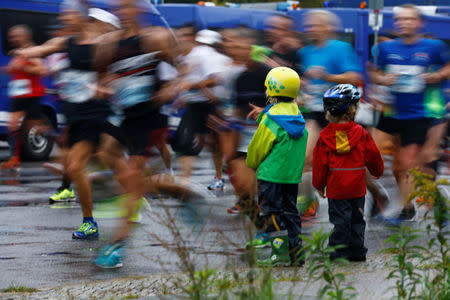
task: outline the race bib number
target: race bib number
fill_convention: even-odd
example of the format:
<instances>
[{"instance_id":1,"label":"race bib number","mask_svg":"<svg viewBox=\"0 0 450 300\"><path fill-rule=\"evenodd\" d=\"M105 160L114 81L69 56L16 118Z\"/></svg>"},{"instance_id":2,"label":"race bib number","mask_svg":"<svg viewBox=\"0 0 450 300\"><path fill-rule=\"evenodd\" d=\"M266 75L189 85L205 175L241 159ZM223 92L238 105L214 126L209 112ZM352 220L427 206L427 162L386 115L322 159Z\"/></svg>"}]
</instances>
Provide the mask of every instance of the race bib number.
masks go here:
<instances>
[{"instance_id":1,"label":"race bib number","mask_svg":"<svg viewBox=\"0 0 450 300\"><path fill-rule=\"evenodd\" d=\"M154 84L154 76L149 75L147 76L133 76L120 78L115 80L114 85L116 94L115 95L115 101L121 108L125 108L130 107L143 102L149 101L152 94L152 88Z\"/></svg>"},{"instance_id":2,"label":"race bib number","mask_svg":"<svg viewBox=\"0 0 450 300\"><path fill-rule=\"evenodd\" d=\"M185 92L180 95L181 102L182 101L186 103L193 103L204 102L208 101L208 100L202 92L198 90L190 90L192 91Z\"/></svg>"},{"instance_id":3,"label":"race bib number","mask_svg":"<svg viewBox=\"0 0 450 300\"><path fill-rule=\"evenodd\" d=\"M8 87L8 96L13 98L16 97L24 96L30 94L31 94L32 90L31 85L31 81L28 79L20 79L16 80L13 80L9 82Z\"/></svg>"},{"instance_id":4,"label":"race bib number","mask_svg":"<svg viewBox=\"0 0 450 300\"><path fill-rule=\"evenodd\" d=\"M419 76L425 72L425 68L421 66L397 65L387 65L387 73L399 75L395 84L391 86L391 91L398 93L415 93L415 94L424 92L425 88L425 81Z\"/></svg>"},{"instance_id":5,"label":"race bib number","mask_svg":"<svg viewBox=\"0 0 450 300\"><path fill-rule=\"evenodd\" d=\"M96 92L94 87L96 86L97 80L97 72L74 70L67 70L61 72L56 83L58 85L61 98L68 102L75 103L82 103L90 100L94 98Z\"/></svg>"}]
</instances>

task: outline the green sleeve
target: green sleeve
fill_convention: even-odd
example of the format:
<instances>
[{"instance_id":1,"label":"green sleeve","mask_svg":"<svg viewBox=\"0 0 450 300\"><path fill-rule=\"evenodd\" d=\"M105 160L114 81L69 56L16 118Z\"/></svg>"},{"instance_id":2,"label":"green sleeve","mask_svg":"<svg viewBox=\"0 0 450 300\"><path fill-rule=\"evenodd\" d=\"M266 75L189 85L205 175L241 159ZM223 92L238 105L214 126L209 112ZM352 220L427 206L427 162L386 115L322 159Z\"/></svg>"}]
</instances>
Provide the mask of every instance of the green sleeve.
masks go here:
<instances>
[{"instance_id":1,"label":"green sleeve","mask_svg":"<svg viewBox=\"0 0 450 300\"><path fill-rule=\"evenodd\" d=\"M258 127L257 131L255 133L248 147L246 162L247 166L253 169L257 169L258 167L270 152L272 148L273 144L276 139L276 135L265 125L265 122L261 122Z\"/></svg>"}]
</instances>

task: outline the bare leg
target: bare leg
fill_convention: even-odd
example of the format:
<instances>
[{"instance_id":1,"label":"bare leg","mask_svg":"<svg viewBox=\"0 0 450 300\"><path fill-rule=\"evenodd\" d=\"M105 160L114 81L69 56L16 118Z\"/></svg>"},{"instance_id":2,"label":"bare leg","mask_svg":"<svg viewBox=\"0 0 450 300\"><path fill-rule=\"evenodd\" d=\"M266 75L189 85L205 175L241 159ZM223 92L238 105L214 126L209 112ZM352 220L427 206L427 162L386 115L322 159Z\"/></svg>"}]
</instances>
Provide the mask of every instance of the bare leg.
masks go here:
<instances>
[{"instance_id":1,"label":"bare leg","mask_svg":"<svg viewBox=\"0 0 450 300\"><path fill-rule=\"evenodd\" d=\"M305 125L308 132L307 149L306 147L305 162L303 172L307 172L311 170L312 164L313 154L314 148L320 135L321 128L320 127L316 120L311 119L307 119Z\"/></svg>"},{"instance_id":2,"label":"bare leg","mask_svg":"<svg viewBox=\"0 0 450 300\"><path fill-rule=\"evenodd\" d=\"M172 168L172 159L171 154L167 146L166 139L167 141L167 133L165 130L164 133L160 134L158 137L158 141L156 141L155 146L158 150L159 151L165 165L166 169L171 170Z\"/></svg>"},{"instance_id":3,"label":"bare leg","mask_svg":"<svg viewBox=\"0 0 450 300\"><path fill-rule=\"evenodd\" d=\"M371 130L374 141L381 153L385 155L390 154L395 154L398 148L398 138L374 128ZM367 188L373 196L374 203L372 207L370 213L372 217L380 212L383 213L384 209L388 204L388 200L387 195L381 192L375 183L375 181L368 171L366 174L366 180Z\"/></svg>"},{"instance_id":4,"label":"bare leg","mask_svg":"<svg viewBox=\"0 0 450 300\"><path fill-rule=\"evenodd\" d=\"M130 156L128 163L128 170L122 172L118 178L126 190L128 194L127 204L126 209L127 213L120 223L119 229L117 231L113 239L113 243L119 241L126 239L129 235L131 231L132 224L129 220L135 210L137 206L137 201L142 198L145 193L146 189L146 184L142 173L146 158L145 156Z\"/></svg>"},{"instance_id":5,"label":"bare leg","mask_svg":"<svg viewBox=\"0 0 450 300\"><path fill-rule=\"evenodd\" d=\"M409 169L416 167L420 167L419 162L418 156L420 149L419 145L415 144L410 144L399 149L398 153L394 159L394 175L397 181L399 187L400 193L399 203L401 207L408 209L413 208L413 203L407 201L409 194L412 192L414 183L411 176L408 172Z\"/></svg>"},{"instance_id":6,"label":"bare leg","mask_svg":"<svg viewBox=\"0 0 450 300\"><path fill-rule=\"evenodd\" d=\"M82 209L83 217L92 217L92 192L90 184L85 175L85 168L89 160L94 149L94 145L88 141L81 141L72 146L68 153L66 163L66 168L67 174L71 180L75 183L77 192Z\"/></svg>"},{"instance_id":7,"label":"bare leg","mask_svg":"<svg viewBox=\"0 0 450 300\"><path fill-rule=\"evenodd\" d=\"M448 124L447 122L443 122L432 127L428 130L427 134L427 138L425 143L421 149L419 156L420 163L425 167L425 171L430 174L436 177L436 170L433 169L431 165L439 159L439 149L440 143L444 136L446 132Z\"/></svg>"}]
</instances>

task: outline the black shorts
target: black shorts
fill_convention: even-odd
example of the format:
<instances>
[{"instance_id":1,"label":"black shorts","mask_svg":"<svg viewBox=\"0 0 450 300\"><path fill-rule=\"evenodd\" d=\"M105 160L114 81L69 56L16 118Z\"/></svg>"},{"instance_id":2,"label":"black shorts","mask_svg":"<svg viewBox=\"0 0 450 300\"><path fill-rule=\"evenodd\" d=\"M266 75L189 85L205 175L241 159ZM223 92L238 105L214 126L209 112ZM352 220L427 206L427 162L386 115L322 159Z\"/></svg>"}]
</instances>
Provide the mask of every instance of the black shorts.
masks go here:
<instances>
[{"instance_id":1,"label":"black shorts","mask_svg":"<svg viewBox=\"0 0 450 300\"><path fill-rule=\"evenodd\" d=\"M168 128L168 116L160 113L158 113L158 118L157 125L157 129L161 129Z\"/></svg>"},{"instance_id":2,"label":"black shorts","mask_svg":"<svg viewBox=\"0 0 450 300\"><path fill-rule=\"evenodd\" d=\"M146 148L149 142L149 139L153 130L159 129L160 120L157 112L144 115L133 117L128 117L124 119L120 127L123 138L123 144L128 150L129 155L144 156L146 152Z\"/></svg>"},{"instance_id":3,"label":"black shorts","mask_svg":"<svg viewBox=\"0 0 450 300\"><path fill-rule=\"evenodd\" d=\"M428 129L432 126L432 119L428 118L424 118L411 120L396 119L391 117L386 117L382 115L380 119L376 128L379 130L392 135L398 135L400 138L401 146L406 146L412 144L424 145Z\"/></svg>"},{"instance_id":4,"label":"black shorts","mask_svg":"<svg viewBox=\"0 0 450 300\"><path fill-rule=\"evenodd\" d=\"M75 144L82 141L88 141L93 143L96 148L100 142L100 137L102 133L105 133L106 120L101 118L99 119L92 119L74 122L69 124L68 139L69 146L71 147Z\"/></svg>"},{"instance_id":5,"label":"black shorts","mask_svg":"<svg viewBox=\"0 0 450 300\"><path fill-rule=\"evenodd\" d=\"M12 101L11 106L11 112L13 112L24 111L26 114L26 118L31 119L39 119L43 116L41 115L40 102L40 97L29 97L27 98L11 98Z\"/></svg>"},{"instance_id":6,"label":"black shorts","mask_svg":"<svg viewBox=\"0 0 450 300\"><path fill-rule=\"evenodd\" d=\"M329 122L326 120L324 112L309 112L307 113L302 113L303 116L305 120L310 119L317 121L319 125L321 128L325 128L328 124Z\"/></svg>"},{"instance_id":7,"label":"black shorts","mask_svg":"<svg viewBox=\"0 0 450 300\"><path fill-rule=\"evenodd\" d=\"M125 140L120 127L114 125L107 121L105 124L104 133L111 136L112 137L118 141L123 145L125 144Z\"/></svg>"},{"instance_id":8,"label":"black shorts","mask_svg":"<svg viewBox=\"0 0 450 300\"><path fill-rule=\"evenodd\" d=\"M206 126L208 115L214 114L215 110L215 106L209 103L201 102L203 103L196 103L188 104L185 112L182 118L187 122L192 129L194 133L199 134L206 134L209 132L209 128Z\"/></svg>"}]
</instances>

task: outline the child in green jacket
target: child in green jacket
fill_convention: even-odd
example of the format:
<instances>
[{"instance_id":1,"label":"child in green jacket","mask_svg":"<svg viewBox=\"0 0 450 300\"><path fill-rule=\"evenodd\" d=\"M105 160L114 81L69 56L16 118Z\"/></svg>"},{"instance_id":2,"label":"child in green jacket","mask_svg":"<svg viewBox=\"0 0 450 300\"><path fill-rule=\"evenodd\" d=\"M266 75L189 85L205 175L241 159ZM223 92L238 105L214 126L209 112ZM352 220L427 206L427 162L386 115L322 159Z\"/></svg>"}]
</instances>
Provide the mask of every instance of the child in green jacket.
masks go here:
<instances>
[{"instance_id":1,"label":"child in green jacket","mask_svg":"<svg viewBox=\"0 0 450 300\"><path fill-rule=\"evenodd\" d=\"M304 262L299 260L299 251L301 247L301 220L296 207L298 189L298 185L301 181L306 149L307 139L308 134L305 128L305 122L295 101L298 95L300 84L300 78L294 70L286 67L273 68L268 74L265 83L270 103L260 114L257 120L259 126L249 145L246 162L249 167L256 170L258 182L258 200L261 210L258 223L262 225L264 233L271 239L272 251L270 258L257 262L262 265L288 265L293 264L300 265Z\"/></svg>"}]
</instances>

